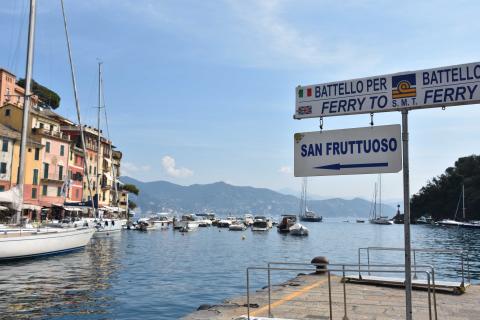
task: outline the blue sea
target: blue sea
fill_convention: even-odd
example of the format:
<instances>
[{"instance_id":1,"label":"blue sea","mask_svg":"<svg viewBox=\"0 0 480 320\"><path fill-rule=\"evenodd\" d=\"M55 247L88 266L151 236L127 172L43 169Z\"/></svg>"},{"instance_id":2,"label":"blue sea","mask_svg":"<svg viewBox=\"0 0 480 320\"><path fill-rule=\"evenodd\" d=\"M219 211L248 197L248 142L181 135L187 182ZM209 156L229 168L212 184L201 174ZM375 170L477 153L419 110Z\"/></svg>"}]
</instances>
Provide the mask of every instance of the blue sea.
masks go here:
<instances>
[{"instance_id":1,"label":"blue sea","mask_svg":"<svg viewBox=\"0 0 480 320\"><path fill-rule=\"evenodd\" d=\"M305 223L310 230L310 236L302 238L280 234L274 229L266 233L249 231L237 232L211 227L184 234L171 230L143 232L125 230L112 236L94 238L86 248L69 254L0 264L0 318L8 319L176 319L194 311L200 304L218 304L227 298L246 294L246 268L250 266L264 266L270 261L309 262L314 256L325 256L333 263L357 263L358 248L373 246L403 247L403 225L386 226L355 223L355 219L345 222L340 219L327 219L322 223ZM471 274L474 282L480 280L480 230L435 227L427 225L415 225L411 227L413 248L463 249L469 253ZM427 254L417 254L418 263L434 264L439 279L459 279L460 268L459 257L455 255ZM371 252L371 263L403 263L403 252ZM256 286L265 285L265 277L260 275L251 279ZM291 274L274 274L275 281L286 280Z\"/></svg>"}]
</instances>

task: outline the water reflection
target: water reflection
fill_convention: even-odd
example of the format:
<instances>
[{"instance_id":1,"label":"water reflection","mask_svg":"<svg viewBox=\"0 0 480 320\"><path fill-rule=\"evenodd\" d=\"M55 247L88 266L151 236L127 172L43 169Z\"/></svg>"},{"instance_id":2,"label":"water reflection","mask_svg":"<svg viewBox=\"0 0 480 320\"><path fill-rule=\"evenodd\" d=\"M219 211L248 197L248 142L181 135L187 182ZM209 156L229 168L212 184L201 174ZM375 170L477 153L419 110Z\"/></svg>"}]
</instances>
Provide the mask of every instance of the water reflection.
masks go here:
<instances>
[{"instance_id":1,"label":"water reflection","mask_svg":"<svg viewBox=\"0 0 480 320\"><path fill-rule=\"evenodd\" d=\"M49 257L0 264L0 308L4 310L1 316L13 316L18 319L34 319L47 318L68 314L72 315L99 314L105 314L114 297L98 294L98 292L109 288L112 277L117 271L118 267L115 256L118 249L118 243L112 238L93 239L89 247L73 253Z\"/></svg>"},{"instance_id":2,"label":"water reflection","mask_svg":"<svg viewBox=\"0 0 480 320\"><path fill-rule=\"evenodd\" d=\"M271 261L299 261L308 262L315 256L325 256L335 263L357 263L357 247L380 246L403 247L403 225L385 226L327 221L323 223L309 223L310 237L295 237L279 234L274 230L267 232L231 232L214 228L201 229L196 232L183 234L169 230L144 233L132 231L125 231L112 237L96 238L83 250L70 254L40 259L0 264L0 308L3 318L30 319L58 318L67 319L174 319L193 311L202 303L216 304L227 298L245 293L245 271L248 266L264 266ZM474 279L480 279L480 232L473 230L424 226L412 226L412 246L418 248L467 249L471 258L471 274ZM438 278L459 280L460 268L458 256L426 253L418 253L416 257L418 263L434 264ZM371 255L371 261L381 263L403 263L403 254L399 252L394 253L378 252ZM265 274L260 273L253 276L254 286L259 287L266 285ZM284 280L289 277L289 273L273 272L274 281Z\"/></svg>"}]
</instances>

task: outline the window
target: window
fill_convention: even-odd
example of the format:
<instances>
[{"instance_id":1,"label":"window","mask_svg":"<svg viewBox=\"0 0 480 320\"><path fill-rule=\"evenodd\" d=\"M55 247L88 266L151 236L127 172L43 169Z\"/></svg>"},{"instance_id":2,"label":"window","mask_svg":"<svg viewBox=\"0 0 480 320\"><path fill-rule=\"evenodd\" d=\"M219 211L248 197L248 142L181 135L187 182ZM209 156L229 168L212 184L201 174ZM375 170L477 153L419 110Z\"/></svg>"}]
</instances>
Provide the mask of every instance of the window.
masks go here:
<instances>
[{"instance_id":1,"label":"window","mask_svg":"<svg viewBox=\"0 0 480 320\"><path fill-rule=\"evenodd\" d=\"M65 149L64 145L61 145L60 148L60 156L64 156Z\"/></svg>"},{"instance_id":2,"label":"window","mask_svg":"<svg viewBox=\"0 0 480 320\"><path fill-rule=\"evenodd\" d=\"M7 163L5 162L1 162L0 165L0 173L2 174L6 174L7 172Z\"/></svg>"},{"instance_id":3,"label":"window","mask_svg":"<svg viewBox=\"0 0 480 320\"><path fill-rule=\"evenodd\" d=\"M35 160L39 160L39 154L40 150L39 148L35 148L35 153L34 158Z\"/></svg>"},{"instance_id":4,"label":"window","mask_svg":"<svg viewBox=\"0 0 480 320\"><path fill-rule=\"evenodd\" d=\"M34 169L33 172L33 185L38 185L38 169Z\"/></svg>"},{"instance_id":5,"label":"window","mask_svg":"<svg viewBox=\"0 0 480 320\"><path fill-rule=\"evenodd\" d=\"M57 187L57 196L60 197L62 193L62 187Z\"/></svg>"},{"instance_id":6,"label":"window","mask_svg":"<svg viewBox=\"0 0 480 320\"><path fill-rule=\"evenodd\" d=\"M48 153L50 153L50 143L51 142L47 141L45 146L46 148L45 149L47 150L44 150Z\"/></svg>"},{"instance_id":7,"label":"window","mask_svg":"<svg viewBox=\"0 0 480 320\"><path fill-rule=\"evenodd\" d=\"M31 195L32 199L36 199L37 197L37 188L32 188Z\"/></svg>"},{"instance_id":8,"label":"window","mask_svg":"<svg viewBox=\"0 0 480 320\"><path fill-rule=\"evenodd\" d=\"M90 164L89 169L89 174L93 173L92 172L92 168Z\"/></svg>"},{"instance_id":9,"label":"window","mask_svg":"<svg viewBox=\"0 0 480 320\"><path fill-rule=\"evenodd\" d=\"M44 179L48 179L49 175L49 165L48 163L44 163L44 173L43 177Z\"/></svg>"},{"instance_id":10,"label":"window","mask_svg":"<svg viewBox=\"0 0 480 320\"><path fill-rule=\"evenodd\" d=\"M103 192L102 197L102 201L105 201L106 198L105 193L106 192Z\"/></svg>"},{"instance_id":11,"label":"window","mask_svg":"<svg viewBox=\"0 0 480 320\"><path fill-rule=\"evenodd\" d=\"M39 123L39 127L43 129L44 128L44 124L43 123Z\"/></svg>"},{"instance_id":12,"label":"window","mask_svg":"<svg viewBox=\"0 0 480 320\"><path fill-rule=\"evenodd\" d=\"M72 162L73 158L73 151L71 151L70 154L70 159Z\"/></svg>"},{"instance_id":13,"label":"window","mask_svg":"<svg viewBox=\"0 0 480 320\"><path fill-rule=\"evenodd\" d=\"M42 188L42 194L43 196L47 196L48 194L48 187L47 185L43 185Z\"/></svg>"},{"instance_id":14,"label":"window","mask_svg":"<svg viewBox=\"0 0 480 320\"><path fill-rule=\"evenodd\" d=\"M0 186L0 192L1 192L5 191L5 186Z\"/></svg>"},{"instance_id":15,"label":"window","mask_svg":"<svg viewBox=\"0 0 480 320\"><path fill-rule=\"evenodd\" d=\"M11 112L11 110L10 109L6 109L5 112L5 116L8 117L10 116Z\"/></svg>"},{"instance_id":16,"label":"window","mask_svg":"<svg viewBox=\"0 0 480 320\"><path fill-rule=\"evenodd\" d=\"M97 169L98 168L94 167L94 175L98 174L97 173Z\"/></svg>"},{"instance_id":17,"label":"window","mask_svg":"<svg viewBox=\"0 0 480 320\"><path fill-rule=\"evenodd\" d=\"M2 150L4 152L8 152L8 141L7 139L3 139Z\"/></svg>"},{"instance_id":18,"label":"window","mask_svg":"<svg viewBox=\"0 0 480 320\"><path fill-rule=\"evenodd\" d=\"M59 165L58 170L59 168L58 175L58 180L63 180L63 166Z\"/></svg>"}]
</instances>

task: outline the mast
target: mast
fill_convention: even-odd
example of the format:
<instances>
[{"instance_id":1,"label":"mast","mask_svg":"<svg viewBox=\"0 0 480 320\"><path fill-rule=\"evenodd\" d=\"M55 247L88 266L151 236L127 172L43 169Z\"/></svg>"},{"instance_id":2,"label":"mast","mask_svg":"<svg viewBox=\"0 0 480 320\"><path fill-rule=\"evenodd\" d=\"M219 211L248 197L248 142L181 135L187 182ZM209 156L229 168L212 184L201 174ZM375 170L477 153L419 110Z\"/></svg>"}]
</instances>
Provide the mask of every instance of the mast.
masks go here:
<instances>
[{"instance_id":1,"label":"mast","mask_svg":"<svg viewBox=\"0 0 480 320\"><path fill-rule=\"evenodd\" d=\"M375 182L374 193L374 220L378 219L377 218L376 214L377 210L377 182Z\"/></svg>"},{"instance_id":2,"label":"mast","mask_svg":"<svg viewBox=\"0 0 480 320\"><path fill-rule=\"evenodd\" d=\"M382 177L380 173L379 176L379 212L380 214L379 216L381 219L382 215L382 185L381 187L382 181Z\"/></svg>"},{"instance_id":3,"label":"mast","mask_svg":"<svg viewBox=\"0 0 480 320\"><path fill-rule=\"evenodd\" d=\"M67 23L63 0L61 0L61 5L64 24L64 27L67 45L68 54L70 67L71 71L71 76L73 88L77 117L78 124L80 131L81 140L84 157L84 173L87 178L87 184L91 201L92 210L95 210L93 200L93 195L91 186L90 175L88 171L89 163L88 156L86 148L85 139L85 135L84 130L81 119L80 106L76 82L75 70L72 57L68 32Z\"/></svg>"},{"instance_id":4,"label":"mast","mask_svg":"<svg viewBox=\"0 0 480 320\"><path fill-rule=\"evenodd\" d=\"M21 214L23 206L24 183L25 173L26 146L28 137L29 116L29 112L31 101L31 85L33 61L35 30L36 6L36 0L30 0L29 30L28 37L26 67L24 100L22 126L21 139L19 163L18 180L17 182L20 194L20 203L17 208L16 217L16 223L21 223Z\"/></svg>"},{"instance_id":5,"label":"mast","mask_svg":"<svg viewBox=\"0 0 480 320\"><path fill-rule=\"evenodd\" d=\"M465 211L465 193L464 184L462 184L462 205L463 217L464 222L466 218Z\"/></svg>"},{"instance_id":6,"label":"mast","mask_svg":"<svg viewBox=\"0 0 480 320\"><path fill-rule=\"evenodd\" d=\"M97 161L96 184L96 191L97 205L96 209L97 217L99 216L99 207L100 195L99 191L100 187L99 183L100 171L100 156L101 158L100 151L101 146L100 123L100 116L101 106L102 88L101 89L102 82L102 71L101 66L102 68L102 62L98 62L98 102L97 125L97 132L98 136L97 145Z\"/></svg>"}]
</instances>

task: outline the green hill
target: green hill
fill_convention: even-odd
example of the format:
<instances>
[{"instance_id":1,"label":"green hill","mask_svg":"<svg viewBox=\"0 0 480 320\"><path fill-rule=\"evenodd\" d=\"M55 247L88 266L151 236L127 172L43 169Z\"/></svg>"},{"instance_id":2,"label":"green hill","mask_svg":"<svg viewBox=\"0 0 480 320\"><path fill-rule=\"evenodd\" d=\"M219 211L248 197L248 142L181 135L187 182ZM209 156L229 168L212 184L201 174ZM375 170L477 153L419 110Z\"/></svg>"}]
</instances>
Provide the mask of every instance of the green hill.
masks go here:
<instances>
[{"instance_id":1,"label":"green hill","mask_svg":"<svg viewBox=\"0 0 480 320\"><path fill-rule=\"evenodd\" d=\"M461 197L462 183L465 187L465 196L466 220L480 220L480 156L472 155L471 156L459 158L455 163L454 167L447 168L444 173L428 182L417 194L413 195L411 203L412 221L424 214L429 214L436 220L447 218L453 218L458 207L457 219L462 217L462 210Z\"/></svg>"}]
</instances>

